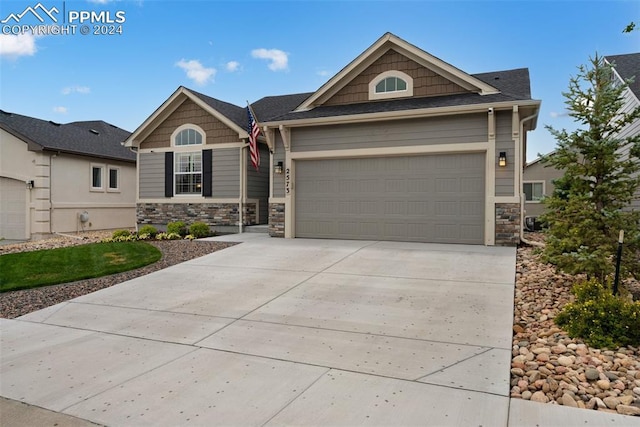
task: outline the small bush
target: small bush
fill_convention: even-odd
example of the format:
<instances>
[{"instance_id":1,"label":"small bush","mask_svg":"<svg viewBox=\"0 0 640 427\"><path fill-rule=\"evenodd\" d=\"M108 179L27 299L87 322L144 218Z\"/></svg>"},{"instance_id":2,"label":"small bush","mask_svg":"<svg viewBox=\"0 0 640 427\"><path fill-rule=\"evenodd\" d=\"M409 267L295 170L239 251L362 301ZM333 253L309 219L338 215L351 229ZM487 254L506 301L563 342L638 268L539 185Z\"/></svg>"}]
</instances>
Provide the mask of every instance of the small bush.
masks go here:
<instances>
[{"instance_id":1,"label":"small bush","mask_svg":"<svg viewBox=\"0 0 640 427\"><path fill-rule=\"evenodd\" d=\"M183 237L176 233L159 233L155 236L157 240L174 240L183 239L181 238Z\"/></svg>"},{"instance_id":2,"label":"small bush","mask_svg":"<svg viewBox=\"0 0 640 427\"><path fill-rule=\"evenodd\" d=\"M146 234L153 238L157 235L158 231L156 227L147 224L139 228L138 233L139 237Z\"/></svg>"},{"instance_id":3,"label":"small bush","mask_svg":"<svg viewBox=\"0 0 640 427\"><path fill-rule=\"evenodd\" d=\"M182 221L174 221L176 222L171 222L167 224L167 234L171 234L174 233L179 235L183 237L187 235L187 228L186 224Z\"/></svg>"},{"instance_id":4,"label":"small bush","mask_svg":"<svg viewBox=\"0 0 640 427\"><path fill-rule=\"evenodd\" d=\"M115 239L121 237L126 237L131 235L131 233L129 230L123 229L119 229L121 230L115 230L112 234L112 238Z\"/></svg>"},{"instance_id":5,"label":"small bush","mask_svg":"<svg viewBox=\"0 0 640 427\"><path fill-rule=\"evenodd\" d=\"M137 240L148 240L152 239L152 236L149 234L138 234L137 236Z\"/></svg>"},{"instance_id":6,"label":"small bush","mask_svg":"<svg viewBox=\"0 0 640 427\"><path fill-rule=\"evenodd\" d=\"M623 298L613 295L611 291L596 280L590 280L574 287L573 292L576 297L575 301L566 305L555 319L557 325L564 328L571 337L582 339L592 347L614 349L626 345L636 346L640 345L640 302L632 302Z\"/></svg>"},{"instance_id":7,"label":"small bush","mask_svg":"<svg viewBox=\"0 0 640 427\"><path fill-rule=\"evenodd\" d=\"M211 232L209 227L206 223L200 222L194 222L189 228L189 234L193 236L195 238L201 238L210 236Z\"/></svg>"}]
</instances>

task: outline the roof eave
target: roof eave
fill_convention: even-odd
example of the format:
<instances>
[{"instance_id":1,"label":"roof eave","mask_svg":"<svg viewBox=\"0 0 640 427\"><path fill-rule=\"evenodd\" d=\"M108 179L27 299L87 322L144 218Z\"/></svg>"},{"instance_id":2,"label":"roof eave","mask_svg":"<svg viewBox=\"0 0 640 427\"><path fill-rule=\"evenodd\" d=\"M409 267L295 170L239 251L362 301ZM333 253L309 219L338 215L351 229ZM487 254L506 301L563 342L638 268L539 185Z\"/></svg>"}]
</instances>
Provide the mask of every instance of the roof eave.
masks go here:
<instances>
[{"instance_id":1,"label":"roof eave","mask_svg":"<svg viewBox=\"0 0 640 427\"><path fill-rule=\"evenodd\" d=\"M298 127L320 125L327 125L351 123L360 123L374 121L406 119L462 114L487 111L490 107L496 110L511 110L513 106L524 107L531 107L534 111L539 110L541 103L539 100L524 100L520 101L506 101L443 107L411 109L397 111L355 114L323 117L286 120L279 120L262 123L263 126L272 127L279 127L280 125L288 127ZM531 128L535 130L535 122Z\"/></svg>"}]
</instances>

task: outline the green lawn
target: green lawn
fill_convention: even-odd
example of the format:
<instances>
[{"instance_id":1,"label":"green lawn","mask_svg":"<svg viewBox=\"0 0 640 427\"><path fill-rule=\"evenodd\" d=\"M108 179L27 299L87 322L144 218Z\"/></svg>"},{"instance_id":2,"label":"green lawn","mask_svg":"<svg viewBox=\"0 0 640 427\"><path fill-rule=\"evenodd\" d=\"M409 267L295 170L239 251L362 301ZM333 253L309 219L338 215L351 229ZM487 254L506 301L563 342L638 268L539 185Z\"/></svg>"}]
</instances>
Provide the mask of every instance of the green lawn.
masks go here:
<instances>
[{"instance_id":1,"label":"green lawn","mask_svg":"<svg viewBox=\"0 0 640 427\"><path fill-rule=\"evenodd\" d=\"M158 261L161 257L161 253L156 247L144 242L116 242L112 243L96 243L64 248L9 254L0 256L0 292L51 285L98 277L135 269Z\"/></svg>"}]
</instances>

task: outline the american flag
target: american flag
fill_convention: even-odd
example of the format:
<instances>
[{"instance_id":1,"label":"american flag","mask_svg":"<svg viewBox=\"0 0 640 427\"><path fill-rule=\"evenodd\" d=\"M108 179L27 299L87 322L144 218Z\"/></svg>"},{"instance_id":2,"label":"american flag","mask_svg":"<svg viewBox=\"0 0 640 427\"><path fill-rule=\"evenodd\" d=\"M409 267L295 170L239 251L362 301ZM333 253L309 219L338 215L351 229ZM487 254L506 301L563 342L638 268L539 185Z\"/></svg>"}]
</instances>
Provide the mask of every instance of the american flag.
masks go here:
<instances>
[{"instance_id":1,"label":"american flag","mask_svg":"<svg viewBox=\"0 0 640 427\"><path fill-rule=\"evenodd\" d=\"M260 129L253 115L249 106L247 106L248 120L249 147L251 162L254 168L258 171L260 163L260 156L257 144L257 139L260 133Z\"/></svg>"}]
</instances>

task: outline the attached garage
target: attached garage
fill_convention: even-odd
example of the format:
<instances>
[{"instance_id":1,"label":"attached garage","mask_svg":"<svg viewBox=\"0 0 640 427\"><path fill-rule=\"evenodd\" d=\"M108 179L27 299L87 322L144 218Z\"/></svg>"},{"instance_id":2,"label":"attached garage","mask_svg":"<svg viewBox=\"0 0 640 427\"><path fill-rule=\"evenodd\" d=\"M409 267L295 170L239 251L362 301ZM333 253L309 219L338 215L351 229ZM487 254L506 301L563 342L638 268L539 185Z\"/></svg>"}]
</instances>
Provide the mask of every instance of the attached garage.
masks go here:
<instances>
[{"instance_id":1,"label":"attached garage","mask_svg":"<svg viewBox=\"0 0 640 427\"><path fill-rule=\"evenodd\" d=\"M0 177L0 238L21 240L26 238L26 189L24 181L20 181L4 177Z\"/></svg>"},{"instance_id":2,"label":"attached garage","mask_svg":"<svg viewBox=\"0 0 640 427\"><path fill-rule=\"evenodd\" d=\"M309 160L296 161L295 237L352 239L479 244L484 244L485 188L485 153L457 153L451 154Z\"/></svg>"}]
</instances>

